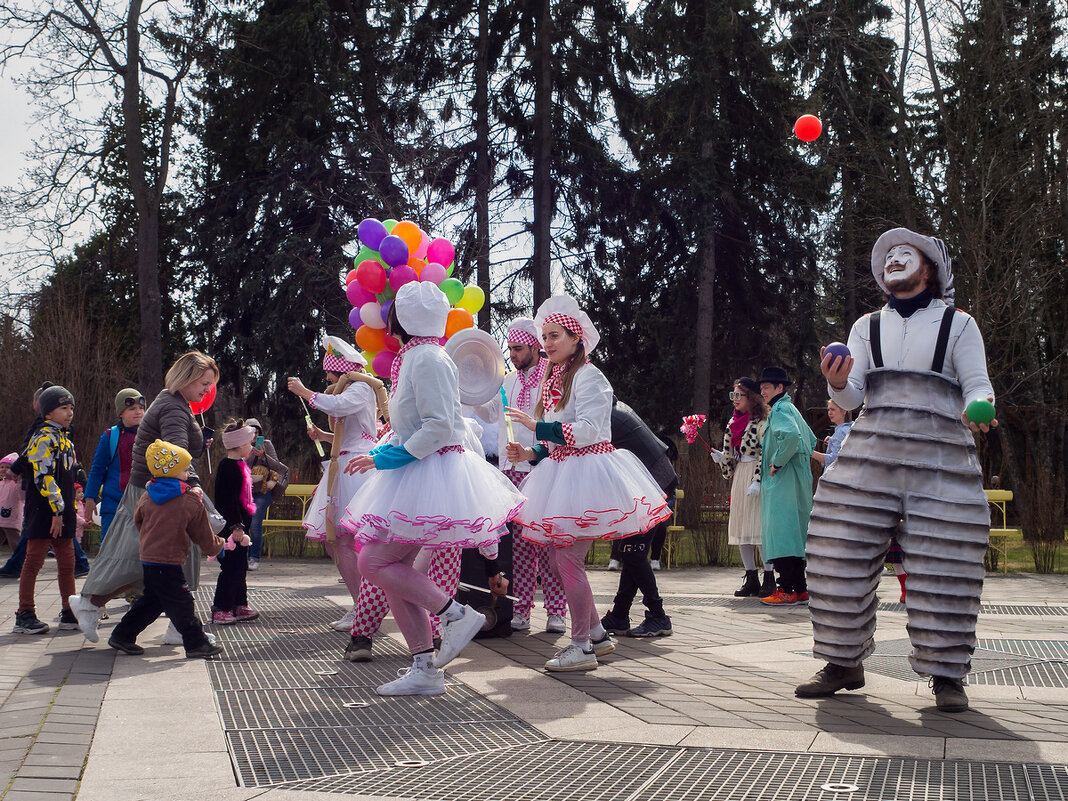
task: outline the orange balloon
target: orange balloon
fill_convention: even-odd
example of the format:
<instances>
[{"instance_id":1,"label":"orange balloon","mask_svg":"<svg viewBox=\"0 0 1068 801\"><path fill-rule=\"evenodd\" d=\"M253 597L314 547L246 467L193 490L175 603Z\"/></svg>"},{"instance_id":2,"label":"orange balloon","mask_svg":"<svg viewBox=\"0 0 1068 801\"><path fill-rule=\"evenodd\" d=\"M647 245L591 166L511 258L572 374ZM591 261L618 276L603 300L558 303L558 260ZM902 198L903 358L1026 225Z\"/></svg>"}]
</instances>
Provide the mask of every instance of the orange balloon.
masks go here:
<instances>
[{"instance_id":1,"label":"orange balloon","mask_svg":"<svg viewBox=\"0 0 1068 801\"><path fill-rule=\"evenodd\" d=\"M415 253L421 242L421 235L419 227L413 222L406 220L397 223L390 234L400 237L408 247L410 253Z\"/></svg>"},{"instance_id":2,"label":"orange balloon","mask_svg":"<svg viewBox=\"0 0 1068 801\"><path fill-rule=\"evenodd\" d=\"M408 259L408 266L412 267L418 277L422 269L427 265L427 260L413 256Z\"/></svg>"},{"instance_id":3,"label":"orange balloon","mask_svg":"<svg viewBox=\"0 0 1068 801\"><path fill-rule=\"evenodd\" d=\"M474 326L474 317L469 311L459 308L454 308L448 312L445 333L445 337L448 338L460 331Z\"/></svg>"},{"instance_id":4,"label":"orange balloon","mask_svg":"<svg viewBox=\"0 0 1068 801\"><path fill-rule=\"evenodd\" d=\"M361 325L356 332L356 344L363 350L374 353L381 350L385 347L385 334L384 329L375 329L365 325Z\"/></svg>"}]
</instances>

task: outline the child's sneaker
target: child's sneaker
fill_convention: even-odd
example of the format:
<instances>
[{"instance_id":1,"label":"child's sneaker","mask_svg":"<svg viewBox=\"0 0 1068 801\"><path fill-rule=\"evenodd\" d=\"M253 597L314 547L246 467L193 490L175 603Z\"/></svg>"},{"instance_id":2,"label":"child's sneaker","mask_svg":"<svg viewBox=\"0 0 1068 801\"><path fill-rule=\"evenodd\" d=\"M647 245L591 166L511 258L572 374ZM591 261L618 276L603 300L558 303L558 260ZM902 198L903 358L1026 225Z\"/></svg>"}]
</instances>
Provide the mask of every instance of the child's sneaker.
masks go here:
<instances>
[{"instance_id":1,"label":"child's sneaker","mask_svg":"<svg viewBox=\"0 0 1068 801\"><path fill-rule=\"evenodd\" d=\"M37 618L34 611L27 611L16 614L15 623L12 633L35 634L42 634L46 633L51 629L48 625Z\"/></svg>"},{"instance_id":2,"label":"child's sneaker","mask_svg":"<svg viewBox=\"0 0 1068 801\"><path fill-rule=\"evenodd\" d=\"M260 612L247 606L237 606L234 611L233 616L238 621L245 621L252 620L259 617Z\"/></svg>"},{"instance_id":3,"label":"child's sneaker","mask_svg":"<svg viewBox=\"0 0 1068 801\"><path fill-rule=\"evenodd\" d=\"M222 625L237 623L237 618L229 612L219 610L212 613L212 623Z\"/></svg>"},{"instance_id":4,"label":"child's sneaker","mask_svg":"<svg viewBox=\"0 0 1068 801\"><path fill-rule=\"evenodd\" d=\"M63 609L60 615L59 620L58 630L77 630L79 627L78 621L76 617L70 609Z\"/></svg>"}]
</instances>

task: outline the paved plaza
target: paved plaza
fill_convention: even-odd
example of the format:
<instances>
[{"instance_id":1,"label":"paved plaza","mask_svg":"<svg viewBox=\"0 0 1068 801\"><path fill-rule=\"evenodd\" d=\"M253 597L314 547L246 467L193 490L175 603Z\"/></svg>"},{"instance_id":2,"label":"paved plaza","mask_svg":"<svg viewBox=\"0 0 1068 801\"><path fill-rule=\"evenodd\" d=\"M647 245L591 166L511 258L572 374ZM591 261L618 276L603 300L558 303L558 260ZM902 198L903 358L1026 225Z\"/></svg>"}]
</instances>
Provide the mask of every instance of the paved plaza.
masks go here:
<instances>
[{"instance_id":1,"label":"paved plaza","mask_svg":"<svg viewBox=\"0 0 1068 801\"><path fill-rule=\"evenodd\" d=\"M544 610L534 612L531 633L474 642L448 669L448 694L430 698L379 698L373 689L410 663L390 618L375 641L375 662L355 665L340 658L348 637L323 626L346 609L347 599L330 562L267 560L250 578L250 604L264 612L257 622L214 628L226 652L211 662L184 659L181 648L158 643L166 621L159 621L143 634L144 657L120 655L105 645L120 603L93 646L77 631L55 631L59 603L54 564L45 565L38 586L38 615L54 627L46 636L11 635L18 582L0 582L0 800L9 801L241 800L306 801L340 798L551 801L574 798L595 801L734 799L741 801L948 799L1068 800L1068 577L988 575L970 684L971 711L955 715L936 712L930 688L907 667L906 619L893 575L882 580L877 651L867 662L867 687L831 699L797 700L792 688L815 671L806 608L768 609L755 600L733 598L741 570L683 569L657 574L675 635L653 640L618 639L617 649L595 672L548 675L540 667L568 639L544 633ZM619 574L591 571L599 608L606 611ZM213 586L214 569L208 565L203 576Z\"/></svg>"}]
</instances>

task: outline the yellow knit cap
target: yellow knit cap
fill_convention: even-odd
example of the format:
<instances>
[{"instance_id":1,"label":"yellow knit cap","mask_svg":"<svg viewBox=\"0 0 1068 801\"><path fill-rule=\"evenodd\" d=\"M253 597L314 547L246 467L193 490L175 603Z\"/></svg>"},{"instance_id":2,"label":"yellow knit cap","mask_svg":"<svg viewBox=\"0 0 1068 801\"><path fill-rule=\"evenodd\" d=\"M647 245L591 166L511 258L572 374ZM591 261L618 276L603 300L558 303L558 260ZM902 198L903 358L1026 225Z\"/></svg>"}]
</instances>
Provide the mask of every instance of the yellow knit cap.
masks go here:
<instances>
[{"instance_id":1,"label":"yellow knit cap","mask_svg":"<svg viewBox=\"0 0 1068 801\"><path fill-rule=\"evenodd\" d=\"M179 446L157 439L146 448L146 457L149 469L154 477L174 477L181 473L191 464L192 458L189 452Z\"/></svg>"}]
</instances>

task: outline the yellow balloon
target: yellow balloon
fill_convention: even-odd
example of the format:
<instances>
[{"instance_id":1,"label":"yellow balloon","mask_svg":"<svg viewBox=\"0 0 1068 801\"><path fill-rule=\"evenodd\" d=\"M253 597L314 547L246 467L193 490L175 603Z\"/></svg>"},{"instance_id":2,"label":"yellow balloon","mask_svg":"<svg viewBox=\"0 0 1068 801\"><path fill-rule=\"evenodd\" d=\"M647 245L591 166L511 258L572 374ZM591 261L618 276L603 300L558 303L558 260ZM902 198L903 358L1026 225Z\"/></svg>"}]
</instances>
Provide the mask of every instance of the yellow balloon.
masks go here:
<instances>
[{"instance_id":1,"label":"yellow balloon","mask_svg":"<svg viewBox=\"0 0 1068 801\"><path fill-rule=\"evenodd\" d=\"M483 306L485 302L485 293L481 288L475 285L465 286L462 298L457 302L456 307L464 309L475 315Z\"/></svg>"},{"instance_id":2,"label":"yellow balloon","mask_svg":"<svg viewBox=\"0 0 1068 801\"><path fill-rule=\"evenodd\" d=\"M366 362L365 371L373 375L374 373L372 366L373 359L377 352L372 352L365 350L361 351L361 355Z\"/></svg>"}]
</instances>

